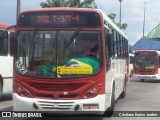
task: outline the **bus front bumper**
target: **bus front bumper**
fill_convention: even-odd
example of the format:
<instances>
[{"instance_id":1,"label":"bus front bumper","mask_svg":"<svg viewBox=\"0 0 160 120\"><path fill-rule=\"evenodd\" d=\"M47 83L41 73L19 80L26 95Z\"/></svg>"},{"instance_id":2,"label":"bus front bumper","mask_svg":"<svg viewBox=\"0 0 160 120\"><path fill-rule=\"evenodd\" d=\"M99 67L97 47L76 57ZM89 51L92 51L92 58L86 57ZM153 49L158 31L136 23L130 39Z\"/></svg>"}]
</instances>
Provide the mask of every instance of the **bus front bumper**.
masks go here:
<instances>
[{"instance_id":1,"label":"bus front bumper","mask_svg":"<svg viewBox=\"0 0 160 120\"><path fill-rule=\"evenodd\" d=\"M156 80L160 79L160 76L158 74L152 75L145 75L137 74L133 74L133 77L136 78L141 79L152 80Z\"/></svg>"},{"instance_id":2,"label":"bus front bumper","mask_svg":"<svg viewBox=\"0 0 160 120\"><path fill-rule=\"evenodd\" d=\"M106 97L105 95L99 95L93 98L88 99L70 100L50 100L44 99L30 98L22 97L15 93L13 93L13 110L16 111L32 111L37 112L35 111L43 112L68 114L83 114L81 113L88 114L104 114L104 113L108 107L109 106L105 107L106 103L105 101Z\"/></svg>"}]
</instances>

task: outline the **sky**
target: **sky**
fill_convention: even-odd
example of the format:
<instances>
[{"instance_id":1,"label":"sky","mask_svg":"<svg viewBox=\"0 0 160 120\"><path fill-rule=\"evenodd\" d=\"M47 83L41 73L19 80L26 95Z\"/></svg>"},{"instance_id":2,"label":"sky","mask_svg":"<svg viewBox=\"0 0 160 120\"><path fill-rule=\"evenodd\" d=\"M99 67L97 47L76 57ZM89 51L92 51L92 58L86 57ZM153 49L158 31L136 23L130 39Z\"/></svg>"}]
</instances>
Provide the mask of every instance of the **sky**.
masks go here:
<instances>
[{"instance_id":1,"label":"sky","mask_svg":"<svg viewBox=\"0 0 160 120\"><path fill-rule=\"evenodd\" d=\"M159 23L160 25L160 17L159 12L160 4L160 0L123 0L121 4L121 22L123 23L127 23L127 29L123 32L127 35L129 40L129 44L130 44L134 45L137 41L141 39L143 35L144 11L144 6L145 6L144 2L146 2L145 19L145 25L144 34L145 36L149 34ZM16 4L17 0L1 0L0 15L0 23L6 23L12 25L16 23ZM107 14L114 13L116 14L116 22L120 21L119 20L120 6L119 0L95 0L97 5L100 10L101 8L103 12ZM47 0L21 0L21 11L31 9L38 8L42 7L40 5L41 2L45 2Z\"/></svg>"}]
</instances>

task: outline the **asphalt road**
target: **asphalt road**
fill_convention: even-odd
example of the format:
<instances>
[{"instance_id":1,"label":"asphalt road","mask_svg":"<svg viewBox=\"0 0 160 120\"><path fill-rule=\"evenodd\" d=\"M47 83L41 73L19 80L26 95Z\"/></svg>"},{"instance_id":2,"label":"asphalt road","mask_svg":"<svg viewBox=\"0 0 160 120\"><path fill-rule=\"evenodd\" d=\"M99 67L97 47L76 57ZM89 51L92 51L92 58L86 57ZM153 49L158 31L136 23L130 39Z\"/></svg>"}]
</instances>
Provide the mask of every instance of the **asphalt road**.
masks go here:
<instances>
[{"instance_id":1,"label":"asphalt road","mask_svg":"<svg viewBox=\"0 0 160 120\"><path fill-rule=\"evenodd\" d=\"M147 80L143 82L140 82L140 80L138 80L131 78L128 85L127 92L125 99L119 99L116 105L116 111L160 111L160 79L159 81L155 80Z\"/></svg>"},{"instance_id":2,"label":"asphalt road","mask_svg":"<svg viewBox=\"0 0 160 120\"><path fill-rule=\"evenodd\" d=\"M142 82L139 81L141 80L136 80L132 78L129 80L126 97L123 99L119 99L116 104L115 109L115 111L118 111L118 113L115 112L116 117L106 118L99 117L89 118L93 120L94 119L98 120L100 119L121 120L130 120L131 118L132 117L119 117L116 115L120 113L122 114L128 112L126 111L133 113L137 111L153 111L154 114L159 114L158 115L160 116L160 113L159 113L155 111L160 111L160 81L153 80L149 80ZM2 97L1 101L0 99L0 111L12 111L13 109L12 102L12 98L11 94L5 94ZM146 120L151 120L156 119L154 120L160 119L160 117L158 117L154 116L156 117L145 117L145 118L141 116L132 118L133 119L135 118L137 120L137 119L141 120L145 119ZM88 118L85 118L77 118L79 119L83 119L84 120ZM60 119L62 120L62 118Z\"/></svg>"}]
</instances>

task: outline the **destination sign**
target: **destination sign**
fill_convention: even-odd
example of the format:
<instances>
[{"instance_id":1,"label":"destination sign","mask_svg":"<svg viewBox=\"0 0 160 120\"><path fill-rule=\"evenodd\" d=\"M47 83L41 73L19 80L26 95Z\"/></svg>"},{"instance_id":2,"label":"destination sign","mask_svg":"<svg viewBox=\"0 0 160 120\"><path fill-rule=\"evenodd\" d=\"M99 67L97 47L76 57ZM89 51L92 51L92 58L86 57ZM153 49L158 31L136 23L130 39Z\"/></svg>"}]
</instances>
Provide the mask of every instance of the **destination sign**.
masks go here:
<instances>
[{"instance_id":1,"label":"destination sign","mask_svg":"<svg viewBox=\"0 0 160 120\"><path fill-rule=\"evenodd\" d=\"M52 26L61 27L68 27L73 26L71 27L78 26L100 26L101 24L100 16L95 12L69 12L71 11L63 12L54 12L56 11L50 12L52 11L47 12L42 11L40 12L33 12L25 13L21 14L18 21L18 27L32 27L36 26L47 27L54 27Z\"/></svg>"},{"instance_id":2,"label":"destination sign","mask_svg":"<svg viewBox=\"0 0 160 120\"><path fill-rule=\"evenodd\" d=\"M35 20L36 21L31 23L38 24L69 24L73 22L75 23L76 21L77 25L80 21L80 16L78 15L75 16L71 15L55 15L51 16L45 15L40 15L36 16L33 16L36 18L31 18ZM82 18L81 19L82 21Z\"/></svg>"}]
</instances>

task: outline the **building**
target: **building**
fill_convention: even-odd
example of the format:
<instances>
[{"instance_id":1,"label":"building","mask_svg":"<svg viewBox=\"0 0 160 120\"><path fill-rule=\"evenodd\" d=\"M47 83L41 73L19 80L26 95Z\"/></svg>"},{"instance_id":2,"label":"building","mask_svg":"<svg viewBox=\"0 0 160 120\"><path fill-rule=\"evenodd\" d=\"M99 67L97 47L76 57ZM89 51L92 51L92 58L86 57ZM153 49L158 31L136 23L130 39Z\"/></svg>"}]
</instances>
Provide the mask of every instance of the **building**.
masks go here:
<instances>
[{"instance_id":1,"label":"building","mask_svg":"<svg viewBox=\"0 0 160 120\"><path fill-rule=\"evenodd\" d=\"M132 48L132 50L160 50L160 24L156 26L148 35L141 38Z\"/></svg>"}]
</instances>

